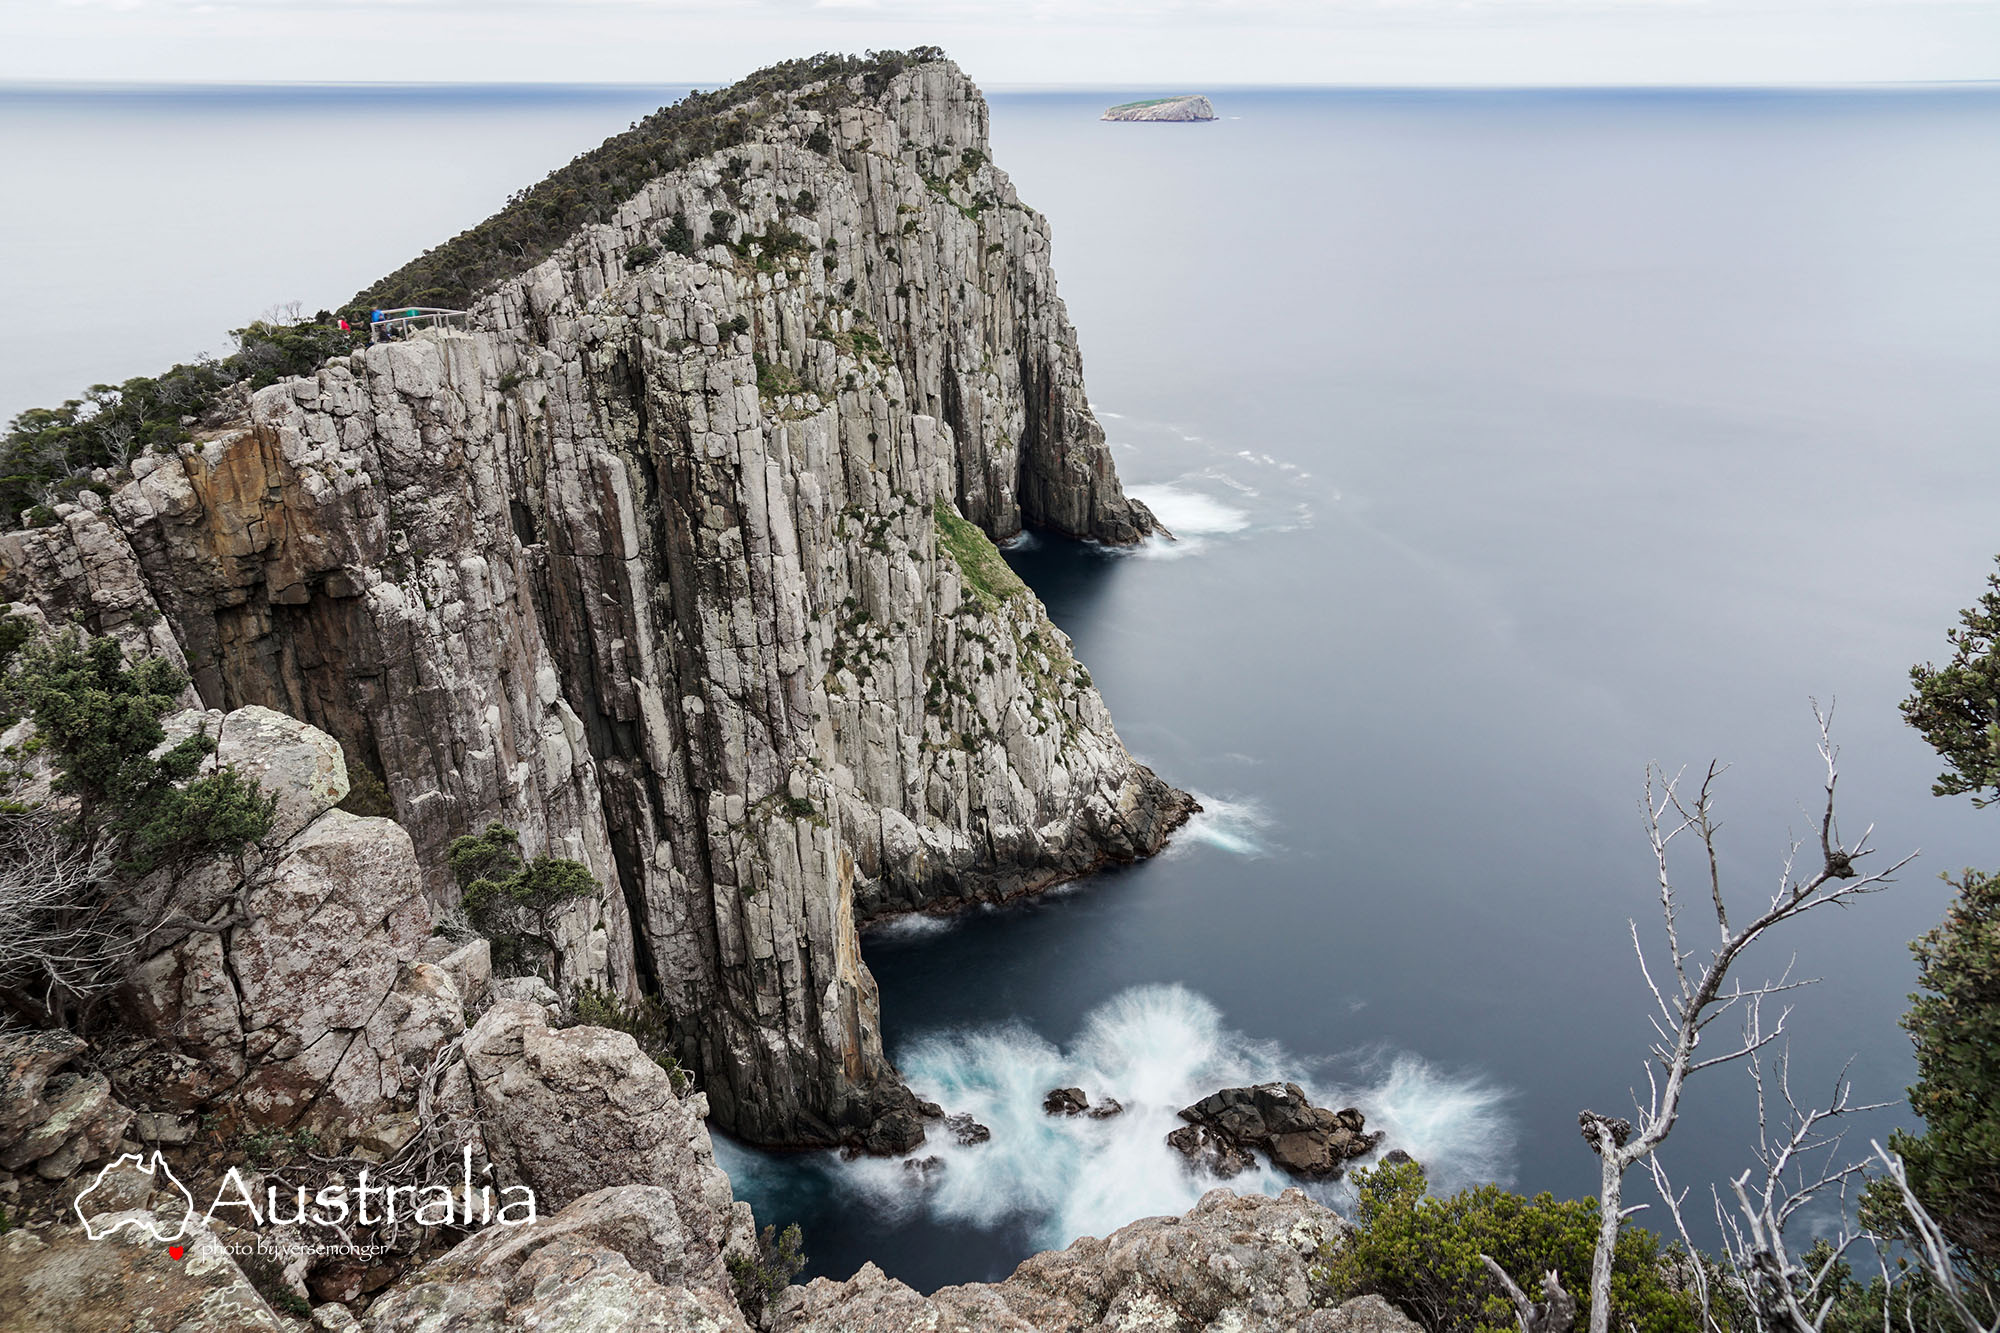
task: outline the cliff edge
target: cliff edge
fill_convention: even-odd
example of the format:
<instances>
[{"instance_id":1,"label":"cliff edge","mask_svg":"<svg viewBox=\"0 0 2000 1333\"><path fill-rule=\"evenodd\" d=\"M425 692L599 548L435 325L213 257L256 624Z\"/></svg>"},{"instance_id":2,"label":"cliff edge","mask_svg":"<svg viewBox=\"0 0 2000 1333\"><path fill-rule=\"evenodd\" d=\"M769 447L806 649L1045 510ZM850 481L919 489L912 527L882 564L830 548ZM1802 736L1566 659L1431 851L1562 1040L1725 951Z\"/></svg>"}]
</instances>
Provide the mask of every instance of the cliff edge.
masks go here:
<instances>
[{"instance_id":1,"label":"cliff edge","mask_svg":"<svg viewBox=\"0 0 2000 1333\"><path fill-rule=\"evenodd\" d=\"M0 594L184 662L206 707L269 706L322 728L410 836L434 901L453 898L441 851L450 839L498 818L520 830L525 849L582 860L608 891L568 921L574 976L660 997L720 1126L757 1143L906 1146L922 1133L880 1042L876 992L855 933L867 916L1014 894L1157 850L1191 803L1128 754L1070 644L992 548L1030 523L1102 542L1131 543L1158 526L1122 489L1083 390L1080 356L1049 266L1050 231L989 159L984 99L951 62L928 57L890 72L753 81L705 99L723 147L670 162L605 219L582 225L532 269L481 289L468 327L376 344L249 396L240 419L84 490L46 526L0 535Z\"/></svg>"}]
</instances>

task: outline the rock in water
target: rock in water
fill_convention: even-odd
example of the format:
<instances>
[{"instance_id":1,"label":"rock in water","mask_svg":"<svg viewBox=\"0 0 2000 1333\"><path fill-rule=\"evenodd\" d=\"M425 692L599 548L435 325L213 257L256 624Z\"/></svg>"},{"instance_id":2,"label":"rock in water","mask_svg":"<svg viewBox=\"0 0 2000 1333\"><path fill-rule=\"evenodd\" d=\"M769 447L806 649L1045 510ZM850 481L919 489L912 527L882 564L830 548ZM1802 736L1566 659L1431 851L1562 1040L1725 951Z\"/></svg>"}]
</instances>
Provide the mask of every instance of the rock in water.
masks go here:
<instances>
[{"instance_id":1,"label":"rock in water","mask_svg":"<svg viewBox=\"0 0 2000 1333\"><path fill-rule=\"evenodd\" d=\"M1054 1088L1045 1095L1043 1109L1046 1115L1075 1116L1089 1110L1088 1097L1081 1088Z\"/></svg>"},{"instance_id":2,"label":"rock in water","mask_svg":"<svg viewBox=\"0 0 2000 1333\"><path fill-rule=\"evenodd\" d=\"M988 1141L992 1138L990 1128L978 1122L967 1112L944 1117L943 1123L960 1146L969 1146Z\"/></svg>"},{"instance_id":3,"label":"rock in water","mask_svg":"<svg viewBox=\"0 0 2000 1333\"><path fill-rule=\"evenodd\" d=\"M1189 1158L1207 1165L1216 1160L1233 1174L1240 1169L1221 1147L1248 1154L1250 1149L1262 1149L1278 1167L1299 1178L1320 1179L1340 1176L1349 1160L1365 1155L1381 1142L1382 1132L1367 1133L1363 1115L1356 1107L1336 1111L1312 1105L1296 1083L1272 1083L1252 1087L1223 1089L1178 1113L1189 1125L1168 1135L1168 1143Z\"/></svg>"},{"instance_id":4,"label":"rock in water","mask_svg":"<svg viewBox=\"0 0 2000 1333\"><path fill-rule=\"evenodd\" d=\"M722 1127L760 1143L900 1145L922 1134L881 1047L877 989L862 960L856 925L878 915L1009 897L1157 851L1191 803L1128 754L1072 646L992 546L1032 524L1115 545L1145 539L1159 524L1124 492L1084 389L1076 336L1054 285L1049 228L990 158L987 104L958 67L930 52L865 70L803 61L703 98L724 148L704 156L640 155L677 164L594 221L531 251L539 261L471 299L468 326L378 344L251 393L237 421L203 424L202 440L143 457L103 506L0 537L0 597L155 651L188 670L203 701L283 707L339 744L286 757L314 801L363 768L382 783L413 860L379 880L399 893L421 873L433 903L456 901L444 847L495 819L519 829L524 849L583 861L602 889L559 914L565 987L590 979L629 999L656 993ZM368 1014L329 1013L305 995L284 1015L298 1080L316 1085ZM282 996L217 997L217 1029L175 1033L189 1059L242 1050L254 1008L281 1008ZM187 987L230 984L210 935L163 961L151 989L178 1008ZM347 1086L399 1075L372 1028ZM343 937L327 932L295 961L317 967ZM392 990L400 945L372 952ZM315 850L359 865L360 845ZM273 1084L270 1117L298 1097Z\"/></svg>"},{"instance_id":5,"label":"rock in water","mask_svg":"<svg viewBox=\"0 0 2000 1333\"><path fill-rule=\"evenodd\" d=\"M1187 123L1213 121L1217 118L1209 99L1201 95L1183 95L1174 97L1141 101L1113 106L1102 115L1101 119L1107 121Z\"/></svg>"},{"instance_id":6,"label":"rock in water","mask_svg":"<svg viewBox=\"0 0 2000 1333\"><path fill-rule=\"evenodd\" d=\"M1187 1125L1168 1133L1166 1143L1184 1156L1191 1168L1203 1171L1220 1179L1228 1179L1256 1166L1256 1160L1253 1154L1206 1125Z\"/></svg>"}]
</instances>

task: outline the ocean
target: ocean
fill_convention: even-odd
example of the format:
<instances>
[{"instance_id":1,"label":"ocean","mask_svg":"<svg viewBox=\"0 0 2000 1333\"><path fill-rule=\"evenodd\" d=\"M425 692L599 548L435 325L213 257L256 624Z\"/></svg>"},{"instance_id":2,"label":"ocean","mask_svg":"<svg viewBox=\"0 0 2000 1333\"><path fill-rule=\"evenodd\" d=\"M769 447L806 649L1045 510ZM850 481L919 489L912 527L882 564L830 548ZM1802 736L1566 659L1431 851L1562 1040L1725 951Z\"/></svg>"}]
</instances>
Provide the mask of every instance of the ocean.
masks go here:
<instances>
[{"instance_id":1,"label":"ocean","mask_svg":"<svg viewBox=\"0 0 2000 1333\"><path fill-rule=\"evenodd\" d=\"M1118 553L1032 533L1008 554L1076 643L1130 748L1205 806L1164 855L1006 909L892 923L865 936L891 1052L916 1089L993 1127L989 1144L937 1146L929 1184L894 1163L720 1149L762 1222L801 1222L815 1272L845 1277L866 1259L921 1287L1002 1276L1030 1251L1191 1205L1202 1191L1160 1142L1176 1107L1227 1083L1283 1077L1365 1113L1447 1190L1486 1181L1573 1197L1596 1187L1576 1111L1624 1109L1644 1081L1645 995L1628 930L1659 946L1657 891L1640 809L1646 770L1723 762L1721 873L1740 904L1770 894L1791 841L1814 831L1821 776L1810 699L1834 709L1844 827L1916 862L1888 892L1773 938L1744 973L1819 976L1790 1019L1796 1084L1826 1090L1844 1066L1860 1100L1898 1102L1914 1068L1899 1020L1915 975L1907 945L1943 912L1942 872L2000 862L1992 815L1928 793L1939 762L1897 715L1910 664L1945 654L1944 629L1980 593L2000 537L2000 88L1960 87L1810 91L1211 91L1222 120L1210 125L1105 125L1096 114L1134 92L994 95L994 157L1054 227L1056 268L1123 479L1179 537ZM328 307L680 90L575 88L0 91L0 241L8 254L0 413L228 347L227 330L286 302ZM1662 1156L1697 1196L1750 1164L1751 1098L1740 1072L1706 1072ZM1049 1121L1041 1093L1071 1083L1130 1108L1109 1121ZM1854 1145L1911 1117L1900 1108L1858 1122Z\"/></svg>"}]
</instances>

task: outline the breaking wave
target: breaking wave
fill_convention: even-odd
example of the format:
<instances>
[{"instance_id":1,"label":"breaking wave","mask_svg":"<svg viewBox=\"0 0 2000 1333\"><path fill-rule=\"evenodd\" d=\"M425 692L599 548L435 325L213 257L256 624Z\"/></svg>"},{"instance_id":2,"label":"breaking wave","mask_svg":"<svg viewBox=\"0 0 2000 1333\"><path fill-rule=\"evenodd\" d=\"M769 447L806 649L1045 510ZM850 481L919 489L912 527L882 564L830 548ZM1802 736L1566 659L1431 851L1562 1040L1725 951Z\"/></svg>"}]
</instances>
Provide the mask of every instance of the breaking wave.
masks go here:
<instances>
[{"instance_id":1,"label":"breaking wave","mask_svg":"<svg viewBox=\"0 0 2000 1333\"><path fill-rule=\"evenodd\" d=\"M1196 791L1191 793L1201 807L1176 834L1166 855L1184 854L1192 846L1204 845L1235 855L1254 858L1266 855L1270 849L1268 834L1272 822L1259 803L1252 800L1231 800Z\"/></svg>"},{"instance_id":2,"label":"breaking wave","mask_svg":"<svg viewBox=\"0 0 2000 1333\"><path fill-rule=\"evenodd\" d=\"M742 1193L825 1192L840 1208L864 1208L894 1220L925 1214L937 1221L988 1228L1025 1227L1040 1247L1060 1247L1083 1235L1103 1235L1139 1217L1186 1211L1217 1181L1187 1172L1163 1138L1179 1124L1178 1109L1221 1087L1276 1080L1298 1081L1317 1104L1361 1107L1372 1125L1389 1131L1385 1147L1403 1147L1424 1162L1434 1185L1447 1190L1476 1180L1505 1179L1512 1148L1502 1092L1477 1079L1450 1076L1413 1055L1364 1054L1339 1061L1347 1076L1332 1077L1332 1061L1303 1059L1228 1029L1214 1004L1182 985L1128 988L1092 1011L1067 1049L1019 1023L931 1034L894 1053L912 1089L955 1113L969 1113L993 1132L989 1142L961 1147L938 1125L914 1156L940 1161L927 1173L912 1171L900 1160L841 1161L831 1153L780 1162L719 1143L718 1152ZM1040 1105L1049 1088L1083 1087L1093 1104L1115 1097L1126 1110L1106 1119L1047 1117ZM1275 1193L1299 1183L1263 1163L1228 1183L1240 1192ZM1309 1191L1336 1208L1347 1201L1344 1186L1314 1185ZM802 1167L818 1179L798 1179Z\"/></svg>"}]
</instances>

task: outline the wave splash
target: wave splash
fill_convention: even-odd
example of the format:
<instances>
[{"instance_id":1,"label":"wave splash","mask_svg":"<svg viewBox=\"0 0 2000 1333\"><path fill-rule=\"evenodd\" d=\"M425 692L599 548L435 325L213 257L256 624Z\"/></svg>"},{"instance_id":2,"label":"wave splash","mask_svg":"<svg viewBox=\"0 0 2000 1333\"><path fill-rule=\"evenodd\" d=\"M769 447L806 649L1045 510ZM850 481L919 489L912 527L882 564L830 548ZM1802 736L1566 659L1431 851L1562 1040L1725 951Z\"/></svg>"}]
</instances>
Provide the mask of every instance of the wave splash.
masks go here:
<instances>
[{"instance_id":1,"label":"wave splash","mask_svg":"<svg viewBox=\"0 0 2000 1333\"><path fill-rule=\"evenodd\" d=\"M1193 790L1192 794L1201 808L1191 816L1164 853L1169 856L1182 855L1194 846L1203 845L1235 855L1253 859L1265 856L1271 849L1267 835L1273 823L1260 803L1252 799L1232 800Z\"/></svg>"},{"instance_id":2,"label":"wave splash","mask_svg":"<svg viewBox=\"0 0 2000 1333\"><path fill-rule=\"evenodd\" d=\"M1372 1125L1389 1130L1385 1147L1403 1147L1425 1163L1435 1189L1504 1177L1512 1145L1500 1091L1478 1080L1450 1077L1413 1055L1367 1054L1345 1061L1362 1075L1352 1083L1325 1077L1326 1062L1301 1060L1226 1028L1215 1005L1183 986L1128 988L1093 1011L1067 1051L1019 1023L931 1035L899 1051L897 1062L913 1089L954 1113L967 1112L993 1131L990 1142L961 1147L939 1126L916 1155L942 1160L926 1184L897 1160L840 1161L829 1153L812 1159L836 1201L902 1220L922 1212L939 1221L984 1227L1023 1226L1041 1248L1061 1247L1082 1235L1103 1235L1139 1217L1185 1212L1217 1181L1187 1172L1163 1138L1179 1124L1178 1109L1221 1087L1280 1080L1298 1081L1318 1104L1361 1107ZM1122 1115L1102 1120L1046 1116L1040 1105L1049 1088L1081 1086L1095 1104L1114 1097L1126 1107ZM1227 1183L1240 1192L1274 1193L1300 1183L1262 1163ZM1352 1192L1343 1185L1314 1185L1309 1191L1333 1207L1345 1205Z\"/></svg>"}]
</instances>

